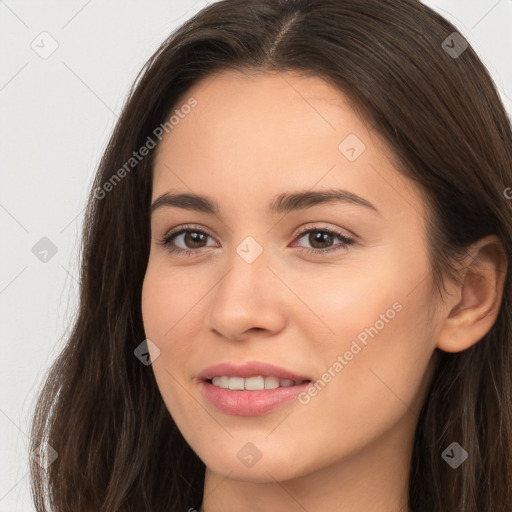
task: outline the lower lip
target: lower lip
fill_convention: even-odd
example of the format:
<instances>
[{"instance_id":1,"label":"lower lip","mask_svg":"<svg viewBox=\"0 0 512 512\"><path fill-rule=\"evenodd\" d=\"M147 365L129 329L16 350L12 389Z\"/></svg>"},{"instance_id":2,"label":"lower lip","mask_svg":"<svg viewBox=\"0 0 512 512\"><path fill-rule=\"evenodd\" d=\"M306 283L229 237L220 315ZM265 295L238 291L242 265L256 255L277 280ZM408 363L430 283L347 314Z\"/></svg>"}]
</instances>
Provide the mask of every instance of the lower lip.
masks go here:
<instances>
[{"instance_id":1,"label":"lower lip","mask_svg":"<svg viewBox=\"0 0 512 512\"><path fill-rule=\"evenodd\" d=\"M220 411L227 414L242 416L256 416L268 413L296 397L300 392L305 390L310 383L308 382L298 385L255 391L230 390L214 385L209 382L202 382L201 387L208 400Z\"/></svg>"}]
</instances>

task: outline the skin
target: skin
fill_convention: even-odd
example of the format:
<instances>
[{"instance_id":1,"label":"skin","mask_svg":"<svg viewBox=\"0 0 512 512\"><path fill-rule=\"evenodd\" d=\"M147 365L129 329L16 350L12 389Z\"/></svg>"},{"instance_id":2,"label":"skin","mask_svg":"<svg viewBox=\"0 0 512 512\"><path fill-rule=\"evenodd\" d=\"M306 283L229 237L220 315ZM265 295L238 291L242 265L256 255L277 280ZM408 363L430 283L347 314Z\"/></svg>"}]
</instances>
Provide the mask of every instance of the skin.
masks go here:
<instances>
[{"instance_id":1,"label":"skin","mask_svg":"<svg viewBox=\"0 0 512 512\"><path fill-rule=\"evenodd\" d=\"M180 431L207 467L201 512L248 510L256 512L298 511L385 512L407 511L407 479L417 418L430 380L437 348L455 353L477 343L490 329L498 314L506 265L499 240L490 236L469 249L464 284L448 283L444 303L432 290L432 276L428 259L424 202L417 188L393 167L393 154L375 132L357 116L346 97L318 77L305 77L294 73L246 74L230 71L206 78L188 91L178 106L193 96L199 104L165 135L156 153L153 181L153 201L167 191L204 194L220 204L218 216L174 207L161 207L152 214L150 255L142 292L142 311L146 335L161 351L152 366L162 397ZM403 307L360 350L307 405L294 400L263 416L243 417L220 413L200 392L198 373L218 362L268 361L319 380L365 328L372 326L397 302ZM373 203L379 212L353 204L334 202L276 215L266 213L266 205L278 194L303 190L343 188ZM173 229L189 223L209 234L203 241L178 235L171 244L198 253L190 256L173 254L157 242ZM254 262L248 264L235 250L247 236L253 237L264 250ZM351 133L363 142L366 149L352 162L337 147ZM236 453L250 441L262 455L251 468L241 462ZM356 240L346 247L336 236L315 245L314 236L324 228L333 229ZM299 228L318 229L298 237ZM318 248L318 255L305 253L308 248ZM330 245L342 248L325 254ZM436 306L431 318L427 307Z\"/></svg>"}]
</instances>

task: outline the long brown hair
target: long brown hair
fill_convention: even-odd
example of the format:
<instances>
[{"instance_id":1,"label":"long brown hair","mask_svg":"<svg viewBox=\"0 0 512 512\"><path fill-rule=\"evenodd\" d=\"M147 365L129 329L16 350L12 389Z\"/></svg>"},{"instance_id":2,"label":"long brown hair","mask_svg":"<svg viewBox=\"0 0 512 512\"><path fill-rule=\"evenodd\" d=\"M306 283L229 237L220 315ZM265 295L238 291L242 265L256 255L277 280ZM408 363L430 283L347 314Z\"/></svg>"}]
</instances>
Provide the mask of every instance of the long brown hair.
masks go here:
<instances>
[{"instance_id":1,"label":"long brown hair","mask_svg":"<svg viewBox=\"0 0 512 512\"><path fill-rule=\"evenodd\" d=\"M31 463L32 492L37 511L184 511L202 504L205 466L186 443L162 401L151 367L143 364L133 353L145 338L141 312L141 290L149 254L153 151L135 163L129 159L155 135L192 85L215 72L229 69L267 71L298 71L323 78L349 97L355 109L393 147L399 171L416 182L429 208L428 237L433 280L440 293L444 276L456 277L452 263L472 243L491 233L501 238L510 265L512 250L512 202L503 191L512 186L512 127L490 76L470 45L462 53L461 39L450 39L457 28L417 0L223 0L209 5L171 34L144 66L135 82L102 159L89 197L82 239L79 308L68 342L51 368L38 399L31 430L31 450L48 443L58 456L46 469L34 459ZM409 505L414 512L503 512L512 510L512 281L507 274L498 318L489 333L471 348L458 353L438 352L433 378L417 424L409 483ZM442 451L455 440L468 452L468 459L455 470L441 458Z\"/></svg>"}]
</instances>

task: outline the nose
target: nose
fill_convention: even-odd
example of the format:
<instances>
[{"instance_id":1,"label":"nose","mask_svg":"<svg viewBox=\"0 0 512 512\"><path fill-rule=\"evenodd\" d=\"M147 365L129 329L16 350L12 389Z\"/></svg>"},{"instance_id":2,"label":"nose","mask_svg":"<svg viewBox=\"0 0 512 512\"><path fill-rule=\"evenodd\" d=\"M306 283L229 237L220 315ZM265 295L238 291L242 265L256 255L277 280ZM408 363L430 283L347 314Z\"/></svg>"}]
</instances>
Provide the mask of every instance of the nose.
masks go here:
<instances>
[{"instance_id":1,"label":"nose","mask_svg":"<svg viewBox=\"0 0 512 512\"><path fill-rule=\"evenodd\" d=\"M226 260L226 268L217 284L212 291L206 320L208 328L224 338L232 340L243 340L255 337L269 337L279 332L284 328L286 321L286 312L285 303L287 299L285 285L278 279L265 250L252 262L233 250L233 254Z\"/></svg>"}]
</instances>

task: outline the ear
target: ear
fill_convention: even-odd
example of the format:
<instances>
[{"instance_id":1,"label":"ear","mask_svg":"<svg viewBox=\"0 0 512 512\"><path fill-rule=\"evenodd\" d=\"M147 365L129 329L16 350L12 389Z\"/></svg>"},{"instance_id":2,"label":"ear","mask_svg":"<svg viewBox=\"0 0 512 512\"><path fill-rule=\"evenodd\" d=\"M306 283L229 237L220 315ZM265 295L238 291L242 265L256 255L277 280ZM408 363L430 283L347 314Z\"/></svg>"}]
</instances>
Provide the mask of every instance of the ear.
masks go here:
<instances>
[{"instance_id":1,"label":"ear","mask_svg":"<svg viewBox=\"0 0 512 512\"><path fill-rule=\"evenodd\" d=\"M447 352L460 352L470 347L479 341L488 333L495 322L500 309L507 268L507 258L500 239L494 235L490 235L473 244L468 250L468 257L462 268L462 284L450 285L453 292L445 302L446 306L444 316L437 338L436 347Z\"/></svg>"}]
</instances>

